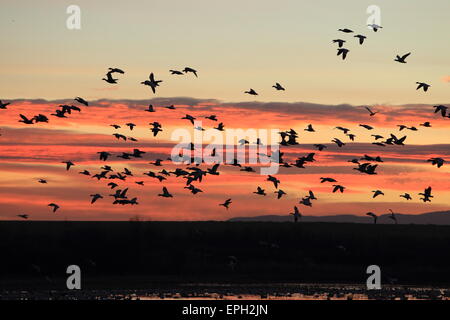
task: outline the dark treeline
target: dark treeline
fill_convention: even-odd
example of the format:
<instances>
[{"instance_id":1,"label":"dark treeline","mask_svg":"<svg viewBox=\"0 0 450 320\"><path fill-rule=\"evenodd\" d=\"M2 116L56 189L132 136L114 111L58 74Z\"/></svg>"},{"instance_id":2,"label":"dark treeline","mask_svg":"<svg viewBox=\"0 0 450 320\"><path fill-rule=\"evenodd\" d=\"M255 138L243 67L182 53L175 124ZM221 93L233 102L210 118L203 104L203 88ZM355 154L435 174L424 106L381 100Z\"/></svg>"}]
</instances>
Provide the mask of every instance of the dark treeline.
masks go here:
<instances>
[{"instance_id":1,"label":"dark treeline","mask_svg":"<svg viewBox=\"0 0 450 320\"><path fill-rule=\"evenodd\" d=\"M32 286L65 287L66 267L73 264L81 267L84 286L99 287L115 286L119 284L122 288L182 282L253 283L295 282L302 283L366 283L366 267L373 264L381 266L383 283L430 285L450 285L450 279L450 226L418 225L380 225L317 223L225 222L42 222L35 221L11 222L2 221L0 225L0 285L2 289Z\"/></svg>"}]
</instances>

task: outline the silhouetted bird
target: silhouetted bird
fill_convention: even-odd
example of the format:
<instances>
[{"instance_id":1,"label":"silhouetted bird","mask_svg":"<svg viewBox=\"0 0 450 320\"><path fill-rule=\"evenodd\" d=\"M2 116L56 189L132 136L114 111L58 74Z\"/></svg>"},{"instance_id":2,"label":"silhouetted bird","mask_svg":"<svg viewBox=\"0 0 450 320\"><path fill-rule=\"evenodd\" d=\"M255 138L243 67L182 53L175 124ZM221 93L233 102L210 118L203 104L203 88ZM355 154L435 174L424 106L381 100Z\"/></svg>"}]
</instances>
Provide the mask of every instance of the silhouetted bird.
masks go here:
<instances>
[{"instance_id":1,"label":"silhouetted bird","mask_svg":"<svg viewBox=\"0 0 450 320\"><path fill-rule=\"evenodd\" d=\"M109 68L109 73L118 73L123 74L126 73L122 70L118 68Z\"/></svg>"},{"instance_id":2,"label":"silhouetted bird","mask_svg":"<svg viewBox=\"0 0 450 320\"><path fill-rule=\"evenodd\" d=\"M144 111L148 112L155 112L154 108L152 104L151 103L148 107L149 108Z\"/></svg>"},{"instance_id":3,"label":"silhouetted bird","mask_svg":"<svg viewBox=\"0 0 450 320\"><path fill-rule=\"evenodd\" d=\"M154 94L155 92L156 94L156 89L162 81L163 80L156 80L154 79L154 75L152 72L149 76L149 80L146 80L140 83L149 86L150 86Z\"/></svg>"},{"instance_id":4,"label":"silhouetted bird","mask_svg":"<svg viewBox=\"0 0 450 320\"><path fill-rule=\"evenodd\" d=\"M256 192L252 192L258 195L261 195L265 196L266 194L264 190L263 188L262 190L262 188L258 186L257 189L257 191Z\"/></svg>"},{"instance_id":5,"label":"silhouetted bird","mask_svg":"<svg viewBox=\"0 0 450 320\"><path fill-rule=\"evenodd\" d=\"M412 198L410 194L406 193L405 193L402 195L399 196L402 197L406 199L407 200L412 200Z\"/></svg>"},{"instance_id":6,"label":"silhouetted bird","mask_svg":"<svg viewBox=\"0 0 450 320\"><path fill-rule=\"evenodd\" d=\"M223 206L227 209L229 209L229 205L232 203L231 199L227 199L224 203L220 204L219 205L219 206Z\"/></svg>"},{"instance_id":7,"label":"silhouetted bird","mask_svg":"<svg viewBox=\"0 0 450 320\"><path fill-rule=\"evenodd\" d=\"M50 203L48 206L52 207L54 214L60 207L58 205L54 203Z\"/></svg>"},{"instance_id":8,"label":"silhouetted bird","mask_svg":"<svg viewBox=\"0 0 450 320\"><path fill-rule=\"evenodd\" d=\"M333 40L333 43L337 43L339 48L341 48L346 41L341 39L337 39Z\"/></svg>"},{"instance_id":9,"label":"silhouetted bird","mask_svg":"<svg viewBox=\"0 0 450 320\"><path fill-rule=\"evenodd\" d=\"M345 33L353 33L353 31L352 30L347 28L342 28L344 29L339 29L337 30Z\"/></svg>"},{"instance_id":10,"label":"silhouetted bird","mask_svg":"<svg viewBox=\"0 0 450 320\"><path fill-rule=\"evenodd\" d=\"M114 79L111 72L109 72L106 74L106 78L102 78L102 80L106 81L108 83L112 84L116 84L118 79Z\"/></svg>"},{"instance_id":11,"label":"silhouetted bird","mask_svg":"<svg viewBox=\"0 0 450 320\"><path fill-rule=\"evenodd\" d=\"M393 60L400 63L407 63L405 59L411 54L410 52L402 56L396 55L396 58Z\"/></svg>"},{"instance_id":12,"label":"silhouetted bird","mask_svg":"<svg viewBox=\"0 0 450 320\"><path fill-rule=\"evenodd\" d=\"M378 114L378 111L374 112L368 107L366 105L365 108L368 112L369 110L370 116L374 116L377 112Z\"/></svg>"},{"instance_id":13,"label":"silhouetted bird","mask_svg":"<svg viewBox=\"0 0 450 320\"><path fill-rule=\"evenodd\" d=\"M337 56L342 55L342 59L345 60L347 55L349 51L348 49L344 48L338 48Z\"/></svg>"},{"instance_id":14,"label":"silhouetted bird","mask_svg":"<svg viewBox=\"0 0 450 320\"><path fill-rule=\"evenodd\" d=\"M169 70L172 75L184 75L184 73L180 71L176 70Z\"/></svg>"},{"instance_id":15,"label":"silhouetted bird","mask_svg":"<svg viewBox=\"0 0 450 320\"><path fill-rule=\"evenodd\" d=\"M384 195L384 193L380 190L374 190L371 192L375 193L373 194L373 198L375 198L380 195Z\"/></svg>"},{"instance_id":16,"label":"silhouetted bird","mask_svg":"<svg viewBox=\"0 0 450 320\"><path fill-rule=\"evenodd\" d=\"M333 187L334 187L332 192L334 193L338 191L340 191L342 194L344 191L345 187L341 185L333 185Z\"/></svg>"},{"instance_id":17,"label":"silhouetted bird","mask_svg":"<svg viewBox=\"0 0 450 320\"><path fill-rule=\"evenodd\" d=\"M285 88L281 86L281 84L277 82L273 87L272 85L272 87L279 91L281 90L284 91L285 89Z\"/></svg>"},{"instance_id":18,"label":"silhouetted bird","mask_svg":"<svg viewBox=\"0 0 450 320\"><path fill-rule=\"evenodd\" d=\"M191 72L189 73L193 73L196 77L198 77L197 75L197 71L194 69L189 67L185 67L183 70L183 72L187 73Z\"/></svg>"},{"instance_id":19,"label":"silhouetted bird","mask_svg":"<svg viewBox=\"0 0 450 320\"><path fill-rule=\"evenodd\" d=\"M353 36L359 39L359 43L361 46L366 38L366 36L358 34L358 35Z\"/></svg>"},{"instance_id":20,"label":"silhouetted bird","mask_svg":"<svg viewBox=\"0 0 450 320\"><path fill-rule=\"evenodd\" d=\"M426 91L427 93L428 89L431 85L427 84L423 82L417 82L415 83L419 85L417 86L416 90L419 90L421 87L425 93Z\"/></svg>"},{"instance_id":21,"label":"silhouetted bird","mask_svg":"<svg viewBox=\"0 0 450 320\"><path fill-rule=\"evenodd\" d=\"M435 158L431 158L426 161L433 163L432 164L432 165L436 165L439 169L444 163L446 161L442 158L436 157Z\"/></svg>"},{"instance_id":22,"label":"silhouetted bird","mask_svg":"<svg viewBox=\"0 0 450 320\"><path fill-rule=\"evenodd\" d=\"M443 105L435 105L437 106L432 106L435 108L434 113L436 113L440 112L443 118L444 116L445 118L448 109L449 108Z\"/></svg>"},{"instance_id":23,"label":"silhouetted bird","mask_svg":"<svg viewBox=\"0 0 450 320\"><path fill-rule=\"evenodd\" d=\"M375 32L379 31L377 30L383 27L376 24L368 24L369 28L370 26L374 32Z\"/></svg>"},{"instance_id":24,"label":"silhouetted bird","mask_svg":"<svg viewBox=\"0 0 450 320\"><path fill-rule=\"evenodd\" d=\"M76 97L74 100L86 106L90 105L89 104L87 101L80 97Z\"/></svg>"},{"instance_id":25,"label":"silhouetted bird","mask_svg":"<svg viewBox=\"0 0 450 320\"><path fill-rule=\"evenodd\" d=\"M280 189L274 192L275 193L277 194L277 199L280 199L283 195L287 195L286 194L283 190Z\"/></svg>"},{"instance_id":26,"label":"silhouetted bird","mask_svg":"<svg viewBox=\"0 0 450 320\"><path fill-rule=\"evenodd\" d=\"M91 194L90 196L92 197L91 204L95 203L98 199L102 199L104 197L99 194Z\"/></svg>"},{"instance_id":27,"label":"silhouetted bird","mask_svg":"<svg viewBox=\"0 0 450 320\"><path fill-rule=\"evenodd\" d=\"M8 109L6 107L11 104L9 103L4 103L1 99L0 102L0 109Z\"/></svg>"},{"instance_id":28,"label":"silhouetted bird","mask_svg":"<svg viewBox=\"0 0 450 320\"><path fill-rule=\"evenodd\" d=\"M164 197L168 198L169 197L171 197L172 199L173 195L169 193L166 187L163 187L163 192L162 194L158 194L158 196Z\"/></svg>"},{"instance_id":29,"label":"silhouetted bird","mask_svg":"<svg viewBox=\"0 0 450 320\"><path fill-rule=\"evenodd\" d=\"M29 215L27 214L21 214L17 215L17 216L23 219L28 219Z\"/></svg>"},{"instance_id":30,"label":"silhouetted bird","mask_svg":"<svg viewBox=\"0 0 450 320\"><path fill-rule=\"evenodd\" d=\"M425 189L423 193L420 193L418 194L423 196L423 197L419 199L423 200L423 202L431 202L431 198L433 198L433 196L431 194L432 189L433 188L429 187Z\"/></svg>"},{"instance_id":31,"label":"silhouetted bird","mask_svg":"<svg viewBox=\"0 0 450 320\"><path fill-rule=\"evenodd\" d=\"M243 92L248 94L251 95L258 95L254 89L250 89L250 90Z\"/></svg>"},{"instance_id":32,"label":"silhouetted bird","mask_svg":"<svg viewBox=\"0 0 450 320\"><path fill-rule=\"evenodd\" d=\"M21 122L25 124L33 124L33 119L29 119L25 116L22 114L18 115L20 116L22 120L17 121L20 122Z\"/></svg>"},{"instance_id":33,"label":"silhouetted bird","mask_svg":"<svg viewBox=\"0 0 450 320\"><path fill-rule=\"evenodd\" d=\"M64 161L61 163L65 163L66 165L66 170L69 170L71 166L72 166L75 164L70 161Z\"/></svg>"}]
</instances>

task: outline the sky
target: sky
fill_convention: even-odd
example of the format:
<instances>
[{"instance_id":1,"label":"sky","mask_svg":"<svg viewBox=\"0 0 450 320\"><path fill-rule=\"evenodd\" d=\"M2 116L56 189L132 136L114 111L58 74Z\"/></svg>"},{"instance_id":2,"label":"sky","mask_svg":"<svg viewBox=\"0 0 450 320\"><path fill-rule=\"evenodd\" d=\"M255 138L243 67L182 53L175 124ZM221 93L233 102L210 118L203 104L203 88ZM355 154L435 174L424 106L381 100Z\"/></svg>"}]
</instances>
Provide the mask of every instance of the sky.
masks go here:
<instances>
[{"instance_id":1,"label":"sky","mask_svg":"<svg viewBox=\"0 0 450 320\"><path fill-rule=\"evenodd\" d=\"M146 220L223 220L234 217L290 213L297 204L304 215L386 213L389 209L412 214L450 209L449 170L447 165L437 168L426 161L431 157L450 159L450 120L433 113L433 104L450 105L450 43L448 39L450 2L437 0L431 4L421 1L233 1L135 1L131 3L102 1L4 1L0 13L0 35L2 42L0 77L0 100L12 103L0 112L0 220L16 219L17 214L26 213L36 220L127 220L137 215ZM231 166L221 166L219 176L207 176L203 182L195 185L204 191L194 196L185 189L184 179L172 177L161 183L145 176L144 172L162 170L148 163L158 158L166 159L176 143L170 135L179 128L194 132L189 122L180 118L187 114L203 119L202 125L208 129L218 124L203 118L214 113L227 128L288 130L292 128L299 132L299 145L282 148L288 162L315 151L317 161L304 168L282 168L276 175L287 195L277 201L274 186L261 174L242 172ZM117 172L126 167L136 175L119 184L140 200L137 206L112 205L106 180L97 180L77 173L85 169L98 174L103 164L110 164ZM358 174L348 160L365 155L382 156L377 175ZM387 136L408 136L405 146L375 147L371 133ZM368 5L380 6L382 29L376 33L366 27ZM81 8L81 30L70 30L66 27L67 7L75 4ZM82 110L62 119L50 115L61 104L77 104ZM115 86L102 81L109 66L126 70ZM27 125L18 122L20 113L31 117L40 113L48 115L50 122ZM343 194L331 193L332 185L319 183L322 176L331 176L347 188ZM337 48L332 39L347 39L346 46L350 51L345 61L336 56ZM163 81L155 94L140 82L146 80L150 72ZM147 151L142 159L122 160L116 156L135 148ZM319 199L310 209L297 203L312 189ZM338 28L349 28L368 37L362 46L353 36L337 32ZM198 79L192 75L173 76L169 69L181 70L187 66L198 69ZM423 203L417 194L432 185L434 197L431 203ZM148 122L161 121L164 130L155 138L150 135ZM334 127L339 125L349 128L356 136L355 143ZM137 138L138 142L118 141L111 135L116 132ZM174 194L173 200L157 197L164 185ZM395 55L411 52L406 65L394 62ZM114 155L105 163L98 160L98 151L109 151ZM432 84L428 92L416 90L416 80ZM101 193L105 197L91 206L89 194ZM217 205L228 198L234 199L229 211ZM52 201L62 207L54 215L46 205ZM72 100L79 95L90 102L87 108ZM398 131L399 124L418 127L418 131ZM335 137L347 142L343 149L330 142ZM266 189L267 197L254 195L257 185ZM67 172L61 161L72 160L76 165ZM373 199L371 190L382 189L386 195ZM329 147L320 153L312 146L318 142ZM372 118L364 108L365 104L379 112ZM279 92L271 87L278 81L287 89ZM398 196L406 191L414 199L408 202ZM158 111L151 114L143 110L152 103ZM244 94L250 87L258 91L258 97ZM137 126L132 132L124 125L133 121ZM174 170L176 166L164 160L164 168ZM316 133L302 131L312 123ZM358 124L369 124L376 129L368 131ZM432 122L431 129L419 125L426 121ZM114 123L122 125L118 131L109 126ZM172 104L178 109L169 110L162 107ZM36 181L42 177L49 182L44 185ZM133 183L143 180L144 187Z\"/></svg>"}]
</instances>

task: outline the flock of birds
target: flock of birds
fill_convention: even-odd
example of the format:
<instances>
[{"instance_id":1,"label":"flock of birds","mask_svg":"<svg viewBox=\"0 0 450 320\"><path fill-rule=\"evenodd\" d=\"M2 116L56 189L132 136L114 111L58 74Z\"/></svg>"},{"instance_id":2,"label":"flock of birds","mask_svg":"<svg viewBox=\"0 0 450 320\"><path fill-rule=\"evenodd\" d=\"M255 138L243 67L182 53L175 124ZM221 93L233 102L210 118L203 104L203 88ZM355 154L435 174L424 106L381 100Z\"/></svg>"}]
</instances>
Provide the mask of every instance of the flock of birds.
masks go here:
<instances>
[{"instance_id":1,"label":"flock of birds","mask_svg":"<svg viewBox=\"0 0 450 320\"><path fill-rule=\"evenodd\" d=\"M158 172L149 171L142 174L157 180L161 183L170 176L181 177L185 179L185 188L194 195L204 191L193 184L201 183L203 178L210 175L220 175L219 165L228 165L239 167L242 172L256 172L252 166L244 166L236 159L231 163L216 163L205 170L199 167L205 161L196 158L192 155L186 156L180 152L183 162L187 160L192 164L185 169L177 168L173 171L163 169ZM133 177L135 173L125 167L123 172L113 170L111 166L105 164L98 173L93 174L85 169L80 174L101 180L108 180L107 186L111 189L115 189L114 193L108 195L114 199L112 204L125 205L139 205L137 197L128 196L129 188L119 188L119 183L125 182L128 177ZM283 167L305 168L308 163L316 162L314 152L297 158L294 162L285 161L279 147L278 151L268 155L261 153L257 154L278 163ZM357 166L353 169L362 174L375 175L378 165L384 161L380 156L371 156L367 155L347 161ZM373 144L381 147L392 146L404 146L407 136L398 137L392 133L386 138L378 134L371 135L375 140ZM279 132L281 140L278 145L286 147L300 144L296 141L300 135L293 129ZM63 104L59 106L51 116L65 118L73 112L82 112L79 106ZM29 125L41 122L48 123L49 119L46 115L40 114L30 117L20 114L19 122ZM103 80L110 84L117 84L119 79L114 76L126 74L123 70L118 68L109 68ZM344 193L347 187L339 184L337 180L331 177L321 177L319 182L332 184L332 193ZM273 184L277 200L288 194L279 187L281 182L277 177L269 175L265 179ZM141 158L146 152L135 148L130 152L123 152L116 157L128 160L135 158ZM155 75L150 73L149 78L140 83L149 86L154 94L163 81L155 79ZM169 69L170 75L181 76L190 73L198 78L198 71L190 67L185 67L182 71ZM317 198L311 189L308 194L300 199L299 204L310 207ZM346 41L342 39L334 39L333 43L338 43L338 54L345 60L348 54L349 50L343 47ZM351 141L355 141L356 135L348 128L336 125L335 129L339 130ZM445 118L450 118L448 107L441 105L435 105L433 113L438 113ZM423 202L430 202L433 197L431 187L427 187L420 195ZM163 130L160 122L155 121L149 124L154 137ZM439 168L443 166L445 159L435 157L427 160ZM112 155L109 151L98 151L100 161L107 161ZM113 133L114 137L119 140L137 141L137 139L118 133ZM296 223L302 216L300 210L294 205L294 212L290 213ZM175 197L164 185L162 191L158 196L165 198ZM406 63L406 59L411 53L396 55L395 62ZM341 138L334 138L330 141L342 149L346 144ZM83 107L89 106L89 102L79 96L73 100ZM105 197L101 193L90 194L92 204ZM258 186L253 193L259 196L267 196L266 190ZM399 131L406 130L417 131L418 127L412 126L398 125ZM163 166L164 159L157 159L149 163L157 168ZM421 82L417 82L417 90L422 88L426 92L431 85ZM228 209L232 203L232 198L227 199L218 205ZM187 114L181 118L187 120L193 125L196 118L191 115ZM380 190L372 190L373 198L384 196L384 192ZM358 39L359 45L363 44L367 37L361 34L353 36ZM68 172L75 165L73 161L63 161ZM61 207L55 203L47 204L53 212L57 212ZM286 89L277 81L272 87L279 92ZM380 112L366 106L369 116L373 117ZM214 122L218 122L217 115L209 115L203 117ZM325 144L313 144L319 152L327 148ZM374 223L377 223L378 216L371 211L365 214L373 218ZM225 124L221 122L213 129L225 131ZM309 132L316 132L312 124L308 124L304 131ZM0 101L0 109L6 109L11 103ZM156 112L156 108L151 104L143 112ZM411 194L405 193L399 196L407 200L412 200ZM195 151L195 146L191 143L185 147L187 151ZM397 219L394 212L390 210L390 218L397 224ZM338 31L348 34L354 33L353 30L345 28ZM251 88L243 93L251 95L259 94ZM130 122L125 124L132 132L136 124ZM375 127L365 124L358 125L370 131ZM368 25L376 32L383 27L375 25ZM251 144L248 140L242 139L238 142L242 145ZM427 128L431 127L430 122L425 122L419 125ZM171 110L177 109L174 105L161 107ZM28 220L29 214L19 214L21 218ZM117 124L109 125L117 130L122 126ZM39 179L38 182L44 184L48 183L46 179ZM134 181L138 185L144 186L144 181ZM205 131L204 127L194 127L195 130ZM215 155L216 150L212 149L211 157ZM259 139L254 144L263 145Z\"/></svg>"}]
</instances>

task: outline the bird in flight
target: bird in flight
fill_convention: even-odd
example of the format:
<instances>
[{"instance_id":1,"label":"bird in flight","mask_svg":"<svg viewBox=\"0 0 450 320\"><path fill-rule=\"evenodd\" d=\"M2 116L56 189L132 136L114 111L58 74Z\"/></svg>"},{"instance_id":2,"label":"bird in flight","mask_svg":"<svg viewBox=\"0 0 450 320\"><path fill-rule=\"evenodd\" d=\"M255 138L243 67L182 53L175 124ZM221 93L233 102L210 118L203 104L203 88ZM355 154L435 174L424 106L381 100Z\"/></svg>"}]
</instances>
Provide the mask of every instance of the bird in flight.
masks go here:
<instances>
[{"instance_id":1,"label":"bird in flight","mask_svg":"<svg viewBox=\"0 0 450 320\"><path fill-rule=\"evenodd\" d=\"M345 60L347 55L349 51L348 49L344 48L338 48L337 56L342 55L342 59Z\"/></svg>"},{"instance_id":2,"label":"bird in flight","mask_svg":"<svg viewBox=\"0 0 450 320\"><path fill-rule=\"evenodd\" d=\"M66 164L66 169L67 171L71 168L70 167L74 165L74 163L70 161L65 161L61 162Z\"/></svg>"},{"instance_id":3,"label":"bird in flight","mask_svg":"<svg viewBox=\"0 0 450 320\"><path fill-rule=\"evenodd\" d=\"M371 192L375 193L373 194L373 198L375 198L380 195L384 195L384 193L380 190L374 190Z\"/></svg>"},{"instance_id":4,"label":"bird in flight","mask_svg":"<svg viewBox=\"0 0 450 320\"><path fill-rule=\"evenodd\" d=\"M405 193L399 196L402 197L406 199L407 200L412 200L412 198L410 194L409 193Z\"/></svg>"},{"instance_id":5,"label":"bird in flight","mask_svg":"<svg viewBox=\"0 0 450 320\"><path fill-rule=\"evenodd\" d=\"M184 75L184 73L180 71L176 70L169 70L172 75Z\"/></svg>"},{"instance_id":6,"label":"bird in flight","mask_svg":"<svg viewBox=\"0 0 450 320\"><path fill-rule=\"evenodd\" d=\"M416 90L418 90L422 88L424 92L427 92L429 87L432 86L428 84L423 82L417 82L415 83L419 85L417 86Z\"/></svg>"},{"instance_id":7,"label":"bird in flight","mask_svg":"<svg viewBox=\"0 0 450 320\"><path fill-rule=\"evenodd\" d=\"M446 161L442 158L436 157L435 158L431 158L426 161L433 163L432 164L432 165L436 165L439 169L444 163Z\"/></svg>"},{"instance_id":8,"label":"bird in flight","mask_svg":"<svg viewBox=\"0 0 450 320\"><path fill-rule=\"evenodd\" d=\"M98 194L91 194L90 196L92 197L91 202L91 204L95 203L98 199L102 199L103 197L102 195Z\"/></svg>"},{"instance_id":9,"label":"bird in flight","mask_svg":"<svg viewBox=\"0 0 450 320\"><path fill-rule=\"evenodd\" d=\"M258 186L257 189L257 191L256 192L252 192L258 195L261 195L266 196L265 190Z\"/></svg>"},{"instance_id":10,"label":"bird in flight","mask_svg":"<svg viewBox=\"0 0 450 320\"><path fill-rule=\"evenodd\" d=\"M364 42L364 41L367 37L363 35L358 34L358 35L353 36L359 39L359 43L361 46Z\"/></svg>"},{"instance_id":11,"label":"bird in flight","mask_svg":"<svg viewBox=\"0 0 450 320\"><path fill-rule=\"evenodd\" d=\"M162 82L162 80L156 80L154 79L154 75L152 72L149 76L149 80L146 80L140 83L149 86L150 86L154 94L156 93L156 87L160 85L158 84Z\"/></svg>"},{"instance_id":12,"label":"bird in flight","mask_svg":"<svg viewBox=\"0 0 450 320\"><path fill-rule=\"evenodd\" d=\"M123 74L125 73L122 69L116 68L109 68L109 73L118 73Z\"/></svg>"},{"instance_id":13,"label":"bird in flight","mask_svg":"<svg viewBox=\"0 0 450 320\"><path fill-rule=\"evenodd\" d=\"M340 31L344 33L353 33L353 30L346 28L341 29L343 28L337 30Z\"/></svg>"},{"instance_id":14,"label":"bird in flight","mask_svg":"<svg viewBox=\"0 0 450 320\"><path fill-rule=\"evenodd\" d=\"M148 112L155 112L155 110L152 104L151 103L145 111Z\"/></svg>"},{"instance_id":15,"label":"bird in flight","mask_svg":"<svg viewBox=\"0 0 450 320\"><path fill-rule=\"evenodd\" d=\"M423 198L419 198L425 202L431 202L430 198L434 198L433 197L431 194L432 189L433 188L429 187L425 189L423 193L420 193L418 194L423 196Z\"/></svg>"},{"instance_id":16,"label":"bird in flight","mask_svg":"<svg viewBox=\"0 0 450 320\"><path fill-rule=\"evenodd\" d=\"M334 187L332 192L334 193L338 191L340 191L342 194L344 191L345 187L341 185L333 185L333 187Z\"/></svg>"},{"instance_id":17,"label":"bird in flight","mask_svg":"<svg viewBox=\"0 0 450 320\"><path fill-rule=\"evenodd\" d=\"M33 119L29 119L25 116L22 114L18 115L20 116L22 120L17 121L20 122L21 122L25 124L33 124Z\"/></svg>"},{"instance_id":18,"label":"bird in flight","mask_svg":"<svg viewBox=\"0 0 450 320\"><path fill-rule=\"evenodd\" d=\"M400 63L407 63L405 59L412 53L410 52L406 54L405 54L402 56L396 55L396 58L393 60Z\"/></svg>"},{"instance_id":19,"label":"bird in flight","mask_svg":"<svg viewBox=\"0 0 450 320\"><path fill-rule=\"evenodd\" d=\"M333 43L337 43L339 48L341 48L346 41L341 39L337 39L333 40Z\"/></svg>"},{"instance_id":20,"label":"bird in flight","mask_svg":"<svg viewBox=\"0 0 450 320\"><path fill-rule=\"evenodd\" d=\"M21 214L17 215L17 216L23 219L28 219L29 215L27 214Z\"/></svg>"},{"instance_id":21,"label":"bird in flight","mask_svg":"<svg viewBox=\"0 0 450 320\"><path fill-rule=\"evenodd\" d=\"M441 113L442 117L445 117L448 109L449 108L443 105L434 105L436 106L432 106L435 108L434 113L438 113L439 112Z\"/></svg>"},{"instance_id":22,"label":"bird in flight","mask_svg":"<svg viewBox=\"0 0 450 320\"><path fill-rule=\"evenodd\" d=\"M281 90L284 91L285 89L285 88L281 86L281 84L277 82L276 84L272 86L274 88L279 91Z\"/></svg>"},{"instance_id":23,"label":"bird in flight","mask_svg":"<svg viewBox=\"0 0 450 320\"><path fill-rule=\"evenodd\" d=\"M321 177L320 180L321 178L321 183L328 182L336 182L338 181L332 178L326 177Z\"/></svg>"},{"instance_id":24,"label":"bird in flight","mask_svg":"<svg viewBox=\"0 0 450 320\"><path fill-rule=\"evenodd\" d=\"M229 205L232 203L231 199L232 198L228 199L223 203L218 205L220 206L223 206L227 209L229 209Z\"/></svg>"},{"instance_id":25,"label":"bird in flight","mask_svg":"<svg viewBox=\"0 0 450 320\"><path fill-rule=\"evenodd\" d=\"M244 93L246 93L250 95L258 95L258 93L253 89L251 87L249 91L245 91Z\"/></svg>"},{"instance_id":26,"label":"bird in flight","mask_svg":"<svg viewBox=\"0 0 450 320\"><path fill-rule=\"evenodd\" d=\"M51 203L47 206L52 207L54 213L60 208L57 204L53 203Z\"/></svg>"},{"instance_id":27,"label":"bird in flight","mask_svg":"<svg viewBox=\"0 0 450 320\"><path fill-rule=\"evenodd\" d=\"M197 77L198 77L197 72L195 69L189 67L185 67L183 70L183 72L187 74L187 73L191 72L192 73Z\"/></svg>"},{"instance_id":28,"label":"bird in flight","mask_svg":"<svg viewBox=\"0 0 450 320\"><path fill-rule=\"evenodd\" d=\"M370 116L373 116L378 113L378 111L374 112L368 107L366 105L365 108L370 114Z\"/></svg>"},{"instance_id":29,"label":"bird in flight","mask_svg":"<svg viewBox=\"0 0 450 320\"><path fill-rule=\"evenodd\" d=\"M379 31L377 30L383 27L376 24L368 24L368 26L372 28L374 32L375 32Z\"/></svg>"},{"instance_id":30,"label":"bird in flight","mask_svg":"<svg viewBox=\"0 0 450 320\"><path fill-rule=\"evenodd\" d=\"M173 198L173 195L169 193L168 189L165 187L162 188L163 192L162 194L158 194L158 196L169 198L169 197L172 198Z\"/></svg>"},{"instance_id":31,"label":"bird in flight","mask_svg":"<svg viewBox=\"0 0 450 320\"><path fill-rule=\"evenodd\" d=\"M112 84L116 84L118 79L114 79L112 76L112 72L108 72L106 75L106 78L102 78L102 80L106 81L108 83Z\"/></svg>"},{"instance_id":32,"label":"bird in flight","mask_svg":"<svg viewBox=\"0 0 450 320\"><path fill-rule=\"evenodd\" d=\"M0 109L8 109L6 108L9 104L10 106L10 103L3 103L2 99L1 101L0 99Z\"/></svg>"},{"instance_id":33,"label":"bird in flight","mask_svg":"<svg viewBox=\"0 0 450 320\"><path fill-rule=\"evenodd\" d=\"M89 104L87 101L80 97L76 97L74 100L86 106L90 105Z\"/></svg>"},{"instance_id":34,"label":"bird in flight","mask_svg":"<svg viewBox=\"0 0 450 320\"><path fill-rule=\"evenodd\" d=\"M274 192L275 193L277 194L277 199L280 199L283 195L287 195L286 194L283 190L280 189Z\"/></svg>"}]
</instances>

